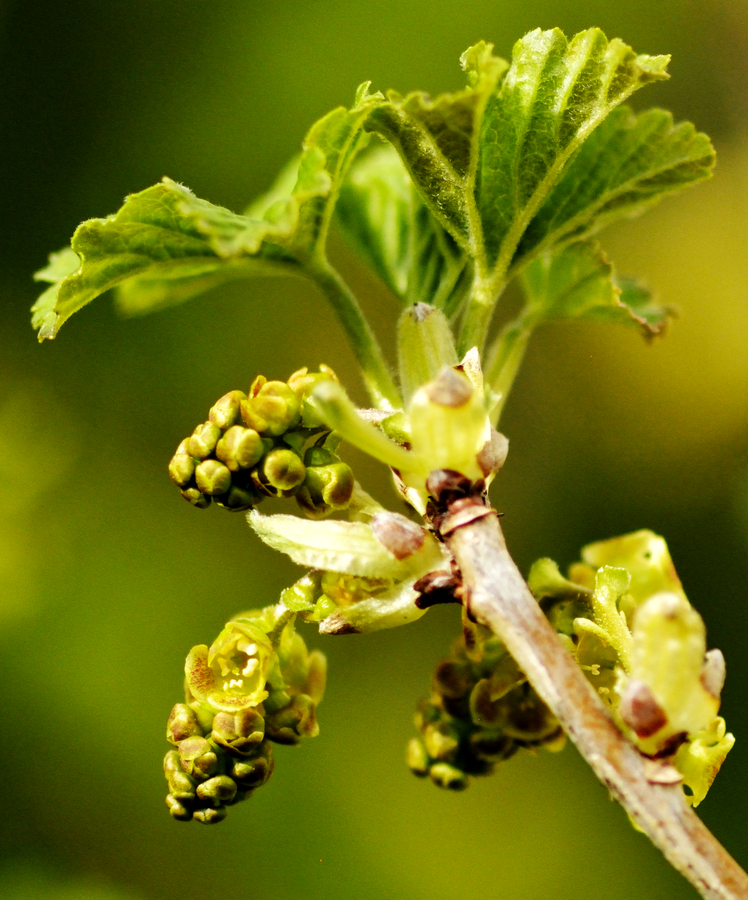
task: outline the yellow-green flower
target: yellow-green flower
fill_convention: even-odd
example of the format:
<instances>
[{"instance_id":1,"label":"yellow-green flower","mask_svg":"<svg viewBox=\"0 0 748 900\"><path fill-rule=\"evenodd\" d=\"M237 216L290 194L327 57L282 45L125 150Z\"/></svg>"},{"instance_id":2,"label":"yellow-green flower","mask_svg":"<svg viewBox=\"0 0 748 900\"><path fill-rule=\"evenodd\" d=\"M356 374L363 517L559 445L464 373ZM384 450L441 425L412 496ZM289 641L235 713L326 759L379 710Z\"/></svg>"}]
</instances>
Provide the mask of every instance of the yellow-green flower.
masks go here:
<instances>
[{"instance_id":1,"label":"yellow-green flower","mask_svg":"<svg viewBox=\"0 0 748 900\"><path fill-rule=\"evenodd\" d=\"M243 619L229 622L211 646L199 645L193 648L187 658L185 668L188 688L196 700L206 702L215 710L231 712L258 706L267 698L266 681L274 660L274 649L266 633L251 621Z\"/></svg>"}]
</instances>

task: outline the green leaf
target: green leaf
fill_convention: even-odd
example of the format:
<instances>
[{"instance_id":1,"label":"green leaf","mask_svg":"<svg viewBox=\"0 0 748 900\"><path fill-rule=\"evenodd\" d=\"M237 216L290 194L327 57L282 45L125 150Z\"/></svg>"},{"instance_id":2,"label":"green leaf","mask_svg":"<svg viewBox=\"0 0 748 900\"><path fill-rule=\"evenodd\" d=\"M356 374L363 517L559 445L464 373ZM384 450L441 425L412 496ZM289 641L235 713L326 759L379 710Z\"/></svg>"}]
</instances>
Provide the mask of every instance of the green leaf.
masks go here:
<instances>
[{"instance_id":1,"label":"green leaf","mask_svg":"<svg viewBox=\"0 0 748 900\"><path fill-rule=\"evenodd\" d=\"M558 180L567 162L611 111L645 83L666 78L667 56L637 56L630 47L616 39L609 42L601 31L595 28L577 34L569 43L560 30L531 32L515 44L511 66L499 90L489 99L481 127L475 201L479 211L488 266L505 273L522 234Z\"/></svg>"},{"instance_id":2,"label":"green leaf","mask_svg":"<svg viewBox=\"0 0 748 900\"><path fill-rule=\"evenodd\" d=\"M466 51L461 58L461 64L468 76L468 86L461 91L440 95L433 99L423 92L414 92L404 97L394 92L388 92L388 102L378 105L370 116L366 127L387 139L396 147L426 204L439 222L466 251L475 256L475 237L471 220L470 197L474 176L478 136L485 106L508 66L508 62L492 55L493 45L480 42Z\"/></svg>"},{"instance_id":3,"label":"green leaf","mask_svg":"<svg viewBox=\"0 0 748 900\"><path fill-rule=\"evenodd\" d=\"M493 46L481 43L467 50L461 61L468 74L469 86L465 90L432 99L420 92L403 97L393 93L373 110L366 125L390 141L397 149L434 216L477 263L482 277L503 280L522 235L581 146L616 107L645 83L666 78L667 56L638 56L619 39L608 42L601 30L593 28L577 35L569 42L560 30L531 32L515 44L511 67L491 53Z\"/></svg>"},{"instance_id":4,"label":"green leaf","mask_svg":"<svg viewBox=\"0 0 748 900\"><path fill-rule=\"evenodd\" d=\"M671 308L657 305L646 288L631 280L616 278L612 266L595 242L581 241L542 255L531 262L522 272L520 277L527 304L518 317L505 325L490 350L485 373L495 398L492 413L492 424L496 427L524 356L529 339L534 329L545 321L563 319L581 319L613 322L636 327L649 339L662 334L674 313Z\"/></svg>"},{"instance_id":5,"label":"green leaf","mask_svg":"<svg viewBox=\"0 0 748 900\"><path fill-rule=\"evenodd\" d=\"M347 239L358 253L404 303L410 305L423 302L444 310L447 315L454 315L465 293L469 263L466 255L428 209L394 148L386 144L377 147L357 159L342 186L336 209L336 218Z\"/></svg>"},{"instance_id":6,"label":"green leaf","mask_svg":"<svg viewBox=\"0 0 748 900\"><path fill-rule=\"evenodd\" d=\"M524 328L533 328L543 320L569 318L603 320L634 326L643 330L646 337L660 334L666 326L672 311L654 304L647 289L635 282L615 279L612 266L596 244L589 242L578 242L555 253L545 255L533 261L522 273L522 283L529 303L521 318Z\"/></svg>"},{"instance_id":7,"label":"green leaf","mask_svg":"<svg viewBox=\"0 0 748 900\"><path fill-rule=\"evenodd\" d=\"M696 131L690 122L674 124L671 114L654 108L636 116L628 107L614 111L584 144L529 225L514 256L513 268L539 250L592 234L616 219L640 214L658 202L663 197L711 176L716 154L707 136Z\"/></svg>"},{"instance_id":8,"label":"green leaf","mask_svg":"<svg viewBox=\"0 0 748 900\"><path fill-rule=\"evenodd\" d=\"M360 87L352 110L337 108L314 125L306 137L301 156L289 165L268 193L250 206L250 215L240 215L200 199L171 179L127 198L122 208L114 216L86 221L76 230L70 249L51 258L50 265L35 277L52 283L34 306L33 322L41 340L54 337L68 317L108 289L120 285L119 307L126 313L141 313L182 301L226 280L260 274L303 274L303 267L323 258L326 235L340 182L365 138L363 122L382 95L368 96L366 84Z\"/></svg>"}]
</instances>

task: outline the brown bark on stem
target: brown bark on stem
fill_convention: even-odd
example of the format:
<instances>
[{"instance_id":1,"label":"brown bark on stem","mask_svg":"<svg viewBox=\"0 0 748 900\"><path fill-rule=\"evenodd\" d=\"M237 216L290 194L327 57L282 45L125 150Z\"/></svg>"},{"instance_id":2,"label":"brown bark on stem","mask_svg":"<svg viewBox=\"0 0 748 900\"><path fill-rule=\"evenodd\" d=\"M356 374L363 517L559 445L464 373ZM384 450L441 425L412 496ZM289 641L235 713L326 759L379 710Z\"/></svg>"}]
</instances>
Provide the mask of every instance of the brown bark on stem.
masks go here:
<instances>
[{"instance_id":1,"label":"brown bark on stem","mask_svg":"<svg viewBox=\"0 0 748 900\"><path fill-rule=\"evenodd\" d=\"M574 659L558 639L509 554L496 515L488 515L457 528L444 537L462 573L472 613L477 620L494 631L510 651L541 698L553 712L594 772L676 869L682 873L707 900L746 900L748 896L748 877L686 803L680 785L651 783L646 761L618 729Z\"/></svg>"}]
</instances>

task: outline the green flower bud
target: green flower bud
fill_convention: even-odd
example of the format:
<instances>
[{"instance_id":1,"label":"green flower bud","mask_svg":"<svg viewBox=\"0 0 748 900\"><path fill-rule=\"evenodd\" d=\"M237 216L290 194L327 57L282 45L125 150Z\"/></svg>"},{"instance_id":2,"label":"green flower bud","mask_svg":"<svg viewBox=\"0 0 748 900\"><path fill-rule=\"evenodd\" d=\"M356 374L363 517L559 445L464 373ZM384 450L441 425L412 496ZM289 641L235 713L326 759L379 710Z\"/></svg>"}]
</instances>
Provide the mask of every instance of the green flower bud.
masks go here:
<instances>
[{"instance_id":1,"label":"green flower bud","mask_svg":"<svg viewBox=\"0 0 748 900\"><path fill-rule=\"evenodd\" d=\"M324 695L326 685L327 665L327 660L324 654L318 650L314 650L309 653L307 661L307 669L306 678L301 688L302 693L307 695L313 700L315 704L319 704L322 700Z\"/></svg>"},{"instance_id":2,"label":"green flower bud","mask_svg":"<svg viewBox=\"0 0 748 900\"><path fill-rule=\"evenodd\" d=\"M172 710L168 719L166 736L168 741L176 746L182 741L190 737L196 736L203 737L203 732L193 711L188 705L179 703L175 705Z\"/></svg>"},{"instance_id":3,"label":"green flower bud","mask_svg":"<svg viewBox=\"0 0 748 900\"><path fill-rule=\"evenodd\" d=\"M222 806L210 807L202 809L198 809L194 811L193 816L195 820L203 824L215 824L226 818L227 812L226 808Z\"/></svg>"},{"instance_id":4,"label":"green flower bud","mask_svg":"<svg viewBox=\"0 0 748 900\"><path fill-rule=\"evenodd\" d=\"M436 723L428 725L423 731L423 737L426 750L431 758L444 762L451 762L455 760L459 749L460 741L460 733L453 723L444 719Z\"/></svg>"},{"instance_id":5,"label":"green flower bud","mask_svg":"<svg viewBox=\"0 0 748 900\"><path fill-rule=\"evenodd\" d=\"M225 494L231 486L231 473L225 465L214 459L204 459L196 468L195 475L198 488L204 494L210 496Z\"/></svg>"},{"instance_id":6,"label":"green flower bud","mask_svg":"<svg viewBox=\"0 0 748 900\"><path fill-rule=\"evenodd\" d=\"M530 686L524 685L511 692L498 703L501 709L501 729L507 736L531 745L540 744L550 739L556 739L559 728L559 722Z\"/></svg>"},{"instance_id":7,"label":"green flower bud","mask_svg":"<svg viewBox=\"0 0 748 900\"><path fill-rule=\"evenodd\" d=\"M320 732L316 717L316 705L310 697L304 694L300 694L293 697L289 705L268 716L266 720L266 731L269 739L277 743L294 745L299 743L302 737L315 737Z\"/></svg>"},{"instance_id":8,"label":"green flower bud","mask_svg":"<svg viewBox=\"0 0 748 900\"><path fill-rule=\"evenodd\" d=\"M213 721L212 740L232 756L243 756L254 751L264 738L264 721L261 715L254 709L245 709L235 713L223 712L217 713Z\"/></svg>"},{"instance_id":9,"label":"green flower bud","mask_svg":"<svg viewBox=\"0 0 748 900\"><path fill-rule=\"evenodd\" d=\"M424 777L428 774L430 759L423 742L416 738L412 738L407 745L406 754L406 764L413 774L419 777Z\"/></svg>"},{"instance_id":10,"label":"green flower bud","mask_svg":"<svg viewBox=\"0 0 748 900\"><path fill-rule=\"evenodd\" d=\"M271 776L275 764L272 752L272 745L266 740L256 750L257 755L250 758L234 761L229 773L242 791L251 791L265 784Z\"/></svg>"},{"instance_id":11,"label":"green flower bud","mask_svg":"<svg viewBox=\"0 0 748 900\"><path fill-rule=\"evenodd\" d=\"M479 730L470 735L469 744L471 754L479 760L491 763L496 763L507 759L515 753L519 747L515 740L500 732Z\"/></svg>"},{"instance_id":12,"label":"green flower bud","mask_svg":"<svg viewBox=\"0 0 748 900\"><path fill-rule=\"evenodd\" d=\"M208 740L202 737L192 737L181 742L178 749L180 761L183 770L197 780L203 780L215 774L219 767L219 760L214 748Z\"/></svg>"},{"instance_id":13,"label":"green flower bud","mask_svg":"<svg viewBox=\"0 0 748 900\"><path fill-rule=\"evenodd\" d=\"M295 583L281 593L280 601L292 612L300 612L313 609L321 590L320 586L321 572L312 572L305 575Z\"/></svg>"},{"instance_id":14,"label":"green flower bud","mask_svg":"<svg viewBox=\"0 0 748 900\"><path fill-rule=\"evenodd\" d=\"M284 494L295 491L304 481L306 474L306 469L301 459L293 450L282 448L276 448L268 453L263 459L259 467L259 476L262 486L275 492Z\"/></svg>"},{"instance_id":15,"label":"green flower bud","mask_svg":"<svg viewBox=\"0 0 748 900\"><path fill-rule=\"evenodd\" d=\"M259 379L253 385L248 398L241 403L241 415L245 424L261 434L277 438L300 423L300 404L296 394L285 382L271 381L258 384Z\"/></svg>"},{"instance_id":16,"label":"green flower bud","mask_svg":"<svg viewBox=\"0 0 748 900\"><path fill-rule=\"evenodd\" d=\"M211 497L205 495L196 487L189 487L180 491L180 492L184 499L192 505L198 508L203 509L207 508L211 502Z\"/></svg>"},{"instance_id":17,"label":"green flower bud","mask_svg":"<svg viewBox=\"0 0 748 900\"><path fill-rule=\"evenodd\" d=\"M467 786L467 777L464 772L449 764L440 762L431 766L428 773L433 783L439 787L455 791L464 790Z\"/></svg>"},{"instance_id":18,"label":"green flower bud","mask_svg":"<svg viewBox=\"0 0 748 900\"><path fill-rule=\"evenodd\" d=\"M319 373L309 373L305 367L292 374L288 381L288 385L294 392L298 398L301 410L301 425L306 428L317 428L325 424L320 417L316 408L308 401L315 386L325 380L339 381L333 370L322 364Z\"/></svg>"},{"instance_id":19,"label":"green flower bud","mask_svg":"<svg viewBox=\"0 0 748 900\"><path fill-rule=\"evenodd\" d=\"M188 446L190 439L189 438L182 441L179 445L175 454L170 461L168 469L169 475L172 481L178 486L182 488L187 487L193 478L195 470L195 463L188 450Z\"/></svg>"},{"instance_id":20,"label":"green flower bud","mask_svg":"<svg viewBox=\"0 0 748 900\"><path fill-rule=\"evenodd\" d=\"M250 509L263 499L251 486L244 487L233 484L226 493L220 495L215 498L216 505L224 509L231 511L246 511ZM235 476L231 476L233 481Z\"/></svg>"},{"instance_id":21,"label":"green flower bud","mask_svg":"<svg viewBox=\"0 0 748 900\"><path fill-rule=\"evenodd\" d=\"M188 688L197 700L206 702L217 711L233 712L258 706L268 697L265 685L275 653L266 633L249 619L242 619L229 622L210 648L204 645L193 647L184 664Z\"/></svg>"},{"instance_id":22,"label":"green flower bud","mask_svg":"<svg viewBox=\"0 0 748 900\"><path fill-rule=\"evenodd\" d=\"M475 681L470 665L451 659L444 659L438 664L433 677L433 688L435 692L443 697L447 697L451 699L459 699L470 693L475 685Z\"/></svg>"},{"instance_id":23,"label":"green flower bud","mask_svg":"<svg viewBox=\"0 0 748 900\"><path fill-rule=\"evenodd\" d=\"M191 809L176 798L170 794L166 798L166 804L172 817L179 821L190 821L193 817L193 813Z\"/></svg>"},{"instance_id":24,"label":"green flower bud","mask_svg":"<svg viewBox=\"0 0 748 900\"><path fill-rule=\"evenodd\" d=\"M217 458L224 463L229 470L235 472L242 468L247 469L255 465L260 459L265 451L265 447L259 435L254 429L234 425L226 431L217 444L215 453Z\"/></svg>"},{"instance_id":25,"label":"green flower bud","mask_svg":"<svg viewBox=\"0 0 748 900\"><path fill-rule=\"evenodd\" d=\"M187 448L190 455L195 458L202 460L207 458L214 450L221 435L221 431L216 425L211 422L206 422L197 426L189 439Z\"/></svg>"},{"instance_id":26,"label":"green flower bud","mask_svg":"<svg viewBox=\"0 0 748 900\"><path fill-rule=\"evenodd\" d=\"M695 808L704 799L720 768L735 742L734 736L726 731L726 722L720 717L715 717L707 728L695 735L693 739L679 748L673 760L673 764L683 776L687 802Z\"/></svg>"},{"instance_id":27,"label":"green flower bud","mask_svg":"<svg viewBox=\"0 0 748 900\"><path fill-rule=\"evenodd\" d=\"M340 510L348 507L353 493L355 480L351 468L343 462L307 467L305 481L296 495L297 503L308 517L315 519L324 517L334 510Z\"/></svg>"},{"instance_id":28,"label":"green flower bud","mask_svg":"<svg viewBox=\"0 0 748 900\"><path fill-rule=\"evenodd\" d=\"M246 400L246 396L242 391L236 390L227 393L216 402L211 409L209 415L209 421L216 425L220 429L224 431L237 423L240 417L240 406L242 401Z\"/></svg>"},{"instance_id":29,"label":"green flower bud","mask_svg":"<svg viewBox=\"0 0 748 900\"><path fill-rule=\"evenodd\" d=\"M218 806L233 801L237 791L237 785L229 776L223 775L219 775L213 777L202 783L197 788L197 796L204 801L210 801Z\"/></svg>"},{"instance_id":30,"label":"green flower bud","mask_svg":"<svg viewBox=\"0 0 748 900\"><path fill-rule=\"evenodd\" d=\"M182 766L180 754L177 750L168 751L164 759L164 773L168 783L170 794L178 801L184 801L195 800L197 782L185 772Z\"/></svg>"}]
</instances>

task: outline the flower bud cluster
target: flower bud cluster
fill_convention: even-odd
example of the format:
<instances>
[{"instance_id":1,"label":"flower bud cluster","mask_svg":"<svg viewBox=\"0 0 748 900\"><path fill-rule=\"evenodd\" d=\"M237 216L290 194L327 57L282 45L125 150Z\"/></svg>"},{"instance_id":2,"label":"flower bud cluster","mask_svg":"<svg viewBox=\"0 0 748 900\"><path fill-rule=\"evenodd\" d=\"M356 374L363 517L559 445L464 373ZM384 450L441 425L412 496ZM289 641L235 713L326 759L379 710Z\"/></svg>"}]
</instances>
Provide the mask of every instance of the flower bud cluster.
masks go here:
<instances>
[{"instance_id":1,"label":"flower bud cluster","mask_svg":"<svg viewBox=\"0 0 748 900\"><path fill-rule=\"evenodd\" d=\"M560 749L564 742L564 735L557 720L531 687L502 643L490 631L465 619L463 635L453 646L451 655L440 662L433 675L431 698L420 704L415 721L421 737L410 740L407 751L407 765L417 776L428 776L439 787L457 790L467 787L469 775L490 775L498 763L509 758L521 748L545 746L549 749Z\"/></svg>"},{"instance_id":2,"label":"flower bud cluster","mask_svg":"<svg viewBox=\"0 0 748 900\"><path fill-rule=\"evenodd\" d=\"M229 623L209 648L203 644L192 649L186 661L186 703L174 705L167 726L167 739L176 749L167 752L163 766L169 789L166 802L172 816L179 821L197 821L208 824L220 821L227 815L227 807L246 799L269 779L274 767L272 744L298 744L302 738L318 735L316 708L325 693L326 659L319 651L308 651L302 638L294 630L294 615L281 605L247 613Z\"/></svg>"},{"instance_id":3,"label":"flower bud cluster","mask_svg":"<svg viewBox=\"0 0 748 900\"><path fill-rule=\"evenodd\" d=\"M227 816L227 807L246 799L270 778L274 765L271 743L264 739L264 724L262 716L255 710L216 714L209 730L203 730L193 709L185 704L176 704L172 710L167 726L167 738L177 749L167 752L164 761L164 770L169 789L166 801L172 817L180 821L195 820L205 824L217 823Z\"/></svg>"},{"instance_id":4,"label":"flower bud cluster","mask_svg":"<svg viewBox=\"0 0 748 900\"><path fill-rule=\"evenodd\" d=\"M643 755L669 768L672 779L681 778L688 802L695 806L702 801L734 742L718 712L725 675L725 662L720 650L707 651L704 622L686 598L663 539L646 530L586 546L582 552L583 561L571 566L566 580L551 560L540 560L534 565L529 578L530 587L621 728Z\"/></svg>"},{"instance_id":5,"label":"flower bud cluster","mask_svg":"<svg viewBox=\"0 0 748 900\"><path fill-rule=\"evenodd\" d=\"M309 374L305 368L293 374L287 382L269 381L261 375L256 378L247 395L238 390L231 391L218 400L210 410L208 420L196 427L192 435L181 442L169 465L169 475L187 501L199 508L207 508L213 501L223 509L246 512L266 497L295 497L304 514L311 518L322 518L335 510L345 509L349 505L354 485L352 470L334 454L337 440L322 423L309 399L312 389L321 381L335 379L333 371L323 365L320 372Z\"/></svg>"}]
</instances>

